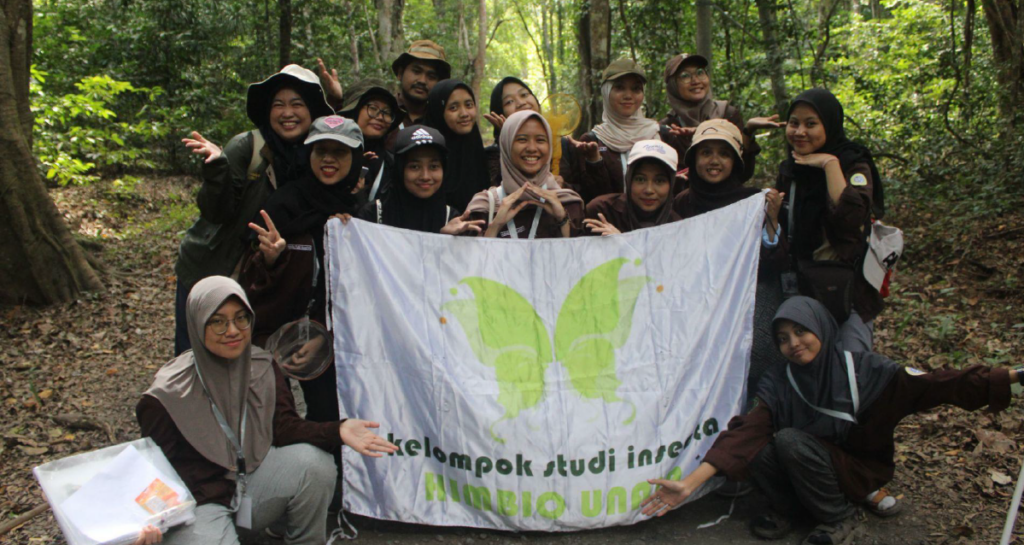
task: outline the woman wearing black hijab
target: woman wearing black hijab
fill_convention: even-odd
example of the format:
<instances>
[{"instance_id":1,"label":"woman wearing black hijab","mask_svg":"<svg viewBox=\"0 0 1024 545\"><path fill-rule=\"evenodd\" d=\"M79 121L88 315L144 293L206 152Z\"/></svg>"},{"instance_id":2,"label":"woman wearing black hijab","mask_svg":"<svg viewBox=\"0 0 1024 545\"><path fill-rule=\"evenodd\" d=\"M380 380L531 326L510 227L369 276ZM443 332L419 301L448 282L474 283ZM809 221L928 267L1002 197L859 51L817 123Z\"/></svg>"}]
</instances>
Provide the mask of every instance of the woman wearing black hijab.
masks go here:
<instances>
[{"instance_id":1,"label":"woman wearing black hijab","mask_svg":"<svg viewBox=\"0 0 1024 545\"><path fill-rule=\"evenodd\" d=\"M634 144L628 156L625 178L625 192L599 196L587 204L584 225L591 235L608 236L661 225L682 219L672 210L672 192L678 164L678 155L674 148L659 140L643 140Z\"/></svg>"},{"instance_id":2,"label":"woman wearing black hijab","mask_svg":"<svg viewBox=\"0 0 1024 545\"><path fill-rule=\"evenodd\" d=\"M506 119L517 111L530 110L541 113L540 105L537 98L529 87L521 79L510 76L502 79L493 89L490 96L490 111L483 116L492 124L494 142L484 149L487 155L487 162L492 185L497 185L501 182L499 141L501 129Z\"/></svg>"},{"instance_id":3,"label":"woman wearing black hijab","mask_svg":"<svg viewBox=\"0 0 1024 545\"><path fill-rule=\"evenodd\" d=\"M258 236L259 248L246 259L239 282L246 290L259 324L253 333L253 343L260 347L272 333L285 324L303 317L308 312L309 318L323 324L326 316L324 250L324 231L327 220L335 214L354 214L359 207L355 192L363 159L363 136L354 120L338 116L328 116L315 120L306 139L312 172L275 192L266 204L260 218L249 225ZM330 366L318 378L301 382L307 404L307 419L318 422L333 421L339 419L334 366Z\"/></svg>"},{"instance_id":4,"label":"woman wearing black hijab","mask_svg":"<svg viewBox=\"0 0 1024 545\"><path fill-rule=\"evenodd\" d=\"M879 515L890 516L899 505L881 487L894 478L894 430L903 418L947 403L968 410L1001 411L1009 406L1010 396L1024 393L1024 369L991 368L979 365L963 370L948 370L926 373L902 367L877 353L849 351L839 339L839 329L830 312L814 299L798 296L785 301L773 320L777 346L788 364L770 369L758 386L754 407L747 414L733 418L694 472L678 481L649 480L662 488L644 502L644 514L660 516L681 503L719 471L736 480L752 478L768 497L774 513L754 519L752 529L757 537L780 540L791 528L790 518L808 513L821 523L802 543L820 545L844 543L857 530L856 503Z\"/></svg>"},{"instance_id":5,"label":"woman wearing black hijab","mask_svg":"<svg viewBox=\"0 0 1024 545\"><path fill-rule=\"evenodd\" d=\"M297 65L289 65L264 81L251 84L248 89L246 111L250 120L257 129L244 132L233 137L223 149L194 132L182 141L193 153L205 158L202 167L203 182L196 199L201 216L186 232L181 242L175 269L178 281L175 305L175 356L190 348L185 317L185 304L188 293L197 281L211 275L231 275L245 253L247 224L275 189L305 174L308 164L308 154L303 152L303 142L313 119L333 113L315 74Z\"/></svg>"},{"instance_id":6,"label":"woman wearing black hijab","mask_svg":"<svg viewBox=\"0 0 1024 545\"><path fill-rule=\"evenodd\" d=\"M359 217L363 220L405 229L430 233L458 234L467 230L480 233L482 221L468 222L461 218L458 210L446 204L443 181L447 153L444 137L435 129L421 125L413 125L398 132L395 142L394 167L389 184L391 188L384 198L375 200L362 207Z\"/></svg>"},{"instance_id":7,"label":"woman wearing black hijab","mask_svg":"<svg viewBox=\"0 0 1024 545\"><path fill-rule=\"evenodd\" d=\"M465 210L473 196L491 186L482 139L477 122L477 103L470 87L462 81L448 79L437 83L429 93L425 124L439 131L445 139L449 160L445 169L443 186L447 204L459 210Z\"/></svg>"},{"instance_id":8,"label":"woman wearing black hijab","mask_svg":"<svg viewBox=\"0 0 1024 545\"><path fill-rule=\"evenodd\" d=\"M782 214L783 228L791 242L789 252L802 294L820 298L841 324L841 337L848 344L868 352L871 348L871 322L884 307L879 292L866 281L859 269L867 248L866 235L873 214L880 220L884 215L884 202L880 177L868 148L847 139L843 125L843 108L834 95L826 89L812 89L799 94L791 105L786 128L789 156L780 166L776 189L787 194L789 214Z\"/></svg>"},{"instance_id":9,"label":"woman wearing black hijab","mask_svg":"<svg viewBox=\"0 0 1024 545\"><path fill-rule=\"evenodd\" d=\"M356 121L364 135L364 153L373 153L373 158L366 161L367 173L364 187L358 193L361 203L369 202L385 196L388 190L392 172L391 159L386 151L386 142L401 123L399 106L396 97L386 89L384 83L376 79L368 78L355 83L346 89L344 105L337 114Z\"/></svg>"}]
</instances>

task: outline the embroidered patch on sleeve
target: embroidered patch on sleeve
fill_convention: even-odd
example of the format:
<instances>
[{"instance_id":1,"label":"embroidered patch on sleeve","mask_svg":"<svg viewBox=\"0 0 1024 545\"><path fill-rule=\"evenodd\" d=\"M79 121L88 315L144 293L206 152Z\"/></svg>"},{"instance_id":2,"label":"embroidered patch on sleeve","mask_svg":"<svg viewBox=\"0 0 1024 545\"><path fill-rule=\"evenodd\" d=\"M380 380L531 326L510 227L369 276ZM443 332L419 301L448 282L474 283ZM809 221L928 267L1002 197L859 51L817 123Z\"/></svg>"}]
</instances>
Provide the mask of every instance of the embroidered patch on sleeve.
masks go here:
<instances>
[{"instance_id":1,"label":"embroidered patch on sleeve","mask_svg":"<svg viewBox=\"0 0 1024 545\"><path fill-rule=\"evenodd\" d=\"M904 369L907 374L913 376L918 376L926 374L924 371L911 367L905 367Z\"/></svg>"},{"instance_id":2,"label":"embroidered patch on sleeve","mask_svg":"<svg viewBox=\"0 0 1024 545\"><path fill-rule=\"evenodd\" d=\"M856 186L867 186L867 179L865 175L861 173L857 173L852 176L850 181L851 185Z\"/></svg>"}]
</instances>

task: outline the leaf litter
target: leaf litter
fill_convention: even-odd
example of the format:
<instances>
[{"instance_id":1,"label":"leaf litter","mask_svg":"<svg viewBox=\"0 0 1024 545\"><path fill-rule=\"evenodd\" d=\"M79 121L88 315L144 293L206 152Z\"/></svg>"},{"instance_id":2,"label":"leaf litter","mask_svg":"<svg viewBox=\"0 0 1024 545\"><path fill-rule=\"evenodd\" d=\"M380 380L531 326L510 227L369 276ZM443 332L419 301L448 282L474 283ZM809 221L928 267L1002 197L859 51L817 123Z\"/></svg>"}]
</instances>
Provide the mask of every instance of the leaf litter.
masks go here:
<instances>
[{"instance_id":1,"label":"leaf litter","mask_svg":"<svg viewBox=\"0 0 1024 545\"><path fill-rule=\"evenodd\" d=\"M189 206L198 181L186 178L156 178L141 183L131 201L119 201L97 186L54 189L51 193L66 219L90 245L98 245L107 270L103 292L85 294L70 303L41 308L22 306L0 307L0 466L0 523L9 521L44 501L32 476L31 468L48 461L139 437L133 407L159 367L172 356L176 247L191 218ZM966 237L942 237L946 219L928 218L911 204L893 208L892 223L904 229L907 247L884 312L875 322L875 350L905 365L928 371L982 364L1009 366L1024 361L1024 286L1017 281L1024 273L1024 253L1015 237L986 237L984 233L1024 228L1024 213L986 220ZM945 407L907 419L897 432L896 475L888 490L908 504L908 512L891 520L869 519L861 543L996 543L1020 467L1024 430L1021 409L1016 401L1006 413L994 415ZM49 511L0 538L2 543L65 543ZM641 524L633 530L650 539L691 536L715 542L722 526L694 535L691 527L670 526L684 514L674 514L656 522ZM530 537L530 541L558 543L614 542L619 530ZM422 535L374 532L364 537L370 542L411 542ZM436 540L455 542L461 532L436 529ZM1024 517L1020 517L1013 543L1024 543Z\"/></svg>"}]
</instances>

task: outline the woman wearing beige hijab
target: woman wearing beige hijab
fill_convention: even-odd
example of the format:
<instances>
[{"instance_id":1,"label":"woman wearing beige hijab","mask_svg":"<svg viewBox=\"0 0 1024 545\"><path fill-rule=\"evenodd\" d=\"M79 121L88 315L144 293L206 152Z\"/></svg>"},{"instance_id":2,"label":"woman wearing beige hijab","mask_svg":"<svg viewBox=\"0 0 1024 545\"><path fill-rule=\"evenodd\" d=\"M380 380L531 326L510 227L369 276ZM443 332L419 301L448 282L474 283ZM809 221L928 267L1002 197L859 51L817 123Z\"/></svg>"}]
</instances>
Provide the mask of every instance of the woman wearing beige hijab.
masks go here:
<instances>
[{"instance_id":1,"label":"woman wearing beige hijab","mask_svg":"<svg viewBox=\"0 0 1024 545\"><path fill-rule=\"evenodd\" d=\"M197 501L195 524L174 528L163 537L149 529L140 540L141 544L157 542L196 545L229 545L238 543L236 527L259 531L286 516L286 544L324 544L327 512L338 475L330 452L344 444L367 456L378 457L397 448L369 430L379 424L357 419L323 423L307 422L298 416L290 390L269 353L251 344L253 313L243 290L235 281L219 275L201 280L191 290L186 305L188 332L193 347L162 367L135 409L143 436L153 438Z\"/></svg>"},{"instance_id":2,"label":"woman wearing beige hijab","mask_svg":"<svg viewBox=\"0 0 1024 545\"><path fill-rule=\"evenodd\" d=\"M469 220L483 220L487 226L482 236L489 237L523 239L569 237L580 233L583 216L583 201L575 191L560 188L550 168L552 149L552 132L547 122L538 112L523 110L510 115L503 125L499 139L501 180L499 185L476 194L469 203L466 214Z\"/></svg>"},{"instance_id":3,"label":"woman wearing beige hijab","mask_svg":"<svg viewBox=\"0 0 1024 545\"><path fill-rule=\"evenodd\" d=\"M671 141L675 139L667 127L661 126L656 120L645 117L643 106L647 79L643 70L634 60L623 58L611 63L603 72L601 89L603 104L602 121L577 141L569 137L563 140L563 151L559 172L567 186L575 190L588 202L601 195L623 192L628 153L636 142L646 140L658 140Z\"/></svg>"}]
</instances>

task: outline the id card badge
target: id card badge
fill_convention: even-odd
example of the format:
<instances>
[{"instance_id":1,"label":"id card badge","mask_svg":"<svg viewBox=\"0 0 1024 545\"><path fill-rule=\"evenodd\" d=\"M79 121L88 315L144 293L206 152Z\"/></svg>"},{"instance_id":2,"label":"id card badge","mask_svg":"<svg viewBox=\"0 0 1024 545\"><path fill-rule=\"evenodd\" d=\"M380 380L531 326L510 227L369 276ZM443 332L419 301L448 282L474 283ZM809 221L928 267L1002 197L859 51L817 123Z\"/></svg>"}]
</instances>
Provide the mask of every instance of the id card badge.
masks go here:
<instances>
[{"instance_id":1,"label":"id card badge","mask_svg":"<svg viewBox=\"0 0 1024 545\"><path fill-rule=\"evenodd\" d=\"M783 295L786 299L800 295L797 277L796 273L792 271L786 271L781 274L781 284Z\"/></svg>"},{"instance_id":2,"label":"id card badge","mask_svg":"<svg viewBox=\"0 0 1024 545\"><path fill-rule=\"evenodd\" d=\"M247 493L241 496L236 514L236 519L235 523L237 527L249 530L252 528L252 498Z\"/></svg>"}]
</instances>

